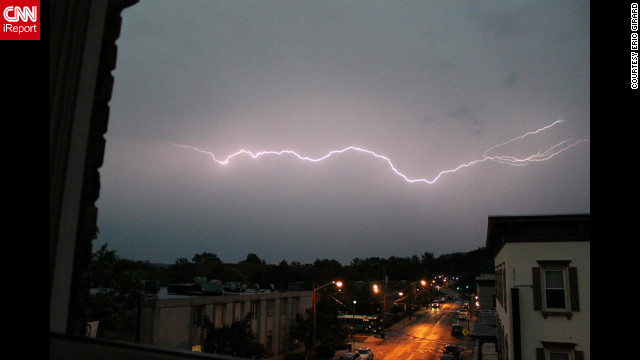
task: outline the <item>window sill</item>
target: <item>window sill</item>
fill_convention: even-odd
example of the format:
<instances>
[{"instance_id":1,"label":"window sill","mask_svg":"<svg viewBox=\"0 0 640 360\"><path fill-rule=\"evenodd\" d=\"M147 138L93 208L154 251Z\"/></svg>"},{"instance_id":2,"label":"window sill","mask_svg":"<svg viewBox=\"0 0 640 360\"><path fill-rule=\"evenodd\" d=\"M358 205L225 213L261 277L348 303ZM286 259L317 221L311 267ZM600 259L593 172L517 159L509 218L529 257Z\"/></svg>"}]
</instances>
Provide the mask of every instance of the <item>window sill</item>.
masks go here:
<instances>
[{"instance_id":1,"label":"window sill","mask_svg":"<svg viewBox=\"0 0 640 360\"><path fill-rule=\"evenodd\" d=\"M541 311L542 315L545 319L549 316L560 317L565 317L569 320L570 320L573 314L572 312L564 311Z\"/></svg>"}]
</instances>

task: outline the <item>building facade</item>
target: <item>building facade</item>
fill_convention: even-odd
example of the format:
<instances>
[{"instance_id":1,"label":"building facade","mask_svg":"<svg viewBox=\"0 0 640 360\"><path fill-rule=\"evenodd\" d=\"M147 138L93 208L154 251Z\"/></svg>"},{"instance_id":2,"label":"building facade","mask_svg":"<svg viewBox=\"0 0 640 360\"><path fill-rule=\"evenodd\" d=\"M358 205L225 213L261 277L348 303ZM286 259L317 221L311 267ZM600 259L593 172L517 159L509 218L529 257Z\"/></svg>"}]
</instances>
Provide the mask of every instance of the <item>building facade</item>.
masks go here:
<instances>
[{"instance_id":1,"label":"building facade","mask_svg":"<svg viewBox=\"0 0 640 360\"><path fill-rule=\"evenodd\" d=\"M496 308L495 278L495 274L481 274L476 277L477 303L479 310L495 310Z\"/></svg>"},{"instance_id":2,"label":"building facade","mask_svg":"<svg viewBox=\"0 0 640 360\"><path fill-rule=\"evenodd\" d=\"M298 313L304 314L305 310L312 308L312 291L279 292L263 291L256 292L248 291L219 296L177 296L169 298L146 299L141 311L140 340L142 344L186 350L199 350L204 342L203 319L206 316L216 328L231 324L236 321L244 320L248 313L252 313L251 331L265 348L269 359L280 359L293 348L290 333L291 329L295 324L295 318Z\"/></svg>"},{"instance_id":3,"label":"building facade","mask_svg":"<svg viewBox=\"0 0 640 360\"><path fill-rule=\"evenodd\" d=\"M497 341L496 348L500 360L590 360L590 215L558 215L554 216L524 216L488 217L487 247L494 258L497 326Z\"/></svg>"}]
</instances>

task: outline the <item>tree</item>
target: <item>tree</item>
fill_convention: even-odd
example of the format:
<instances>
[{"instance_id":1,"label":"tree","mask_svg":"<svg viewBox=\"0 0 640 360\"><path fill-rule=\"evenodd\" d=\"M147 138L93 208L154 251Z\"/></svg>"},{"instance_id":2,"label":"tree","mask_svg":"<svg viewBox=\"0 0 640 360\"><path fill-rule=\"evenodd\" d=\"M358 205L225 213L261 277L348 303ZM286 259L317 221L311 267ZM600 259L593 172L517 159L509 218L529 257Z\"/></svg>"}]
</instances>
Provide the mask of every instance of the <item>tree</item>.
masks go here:
<instances>
[{"instance_id":1,"label":"tree","mask_svg":"<svg viewBox=\"0 0 640 360\"><path fill-rule=\"evenodd\" d=\"M295 318L295 322L294 326L290 330L290 335L293 341L301 342L304 346L304 351L308 356L308 352L311 347L312 340L311 317L312 317L311 310L307 309L304 314L296 313ZM305 358L309 358L306 355Z\"/></svg>"},{"instance_id":2,"label":"tree","mask_svg":"<svg viewBox=\"0 0 640 360\"><path fill-rule=\"evenodd\" d=\"M115 250L108 250L108 245L104 244L100 249L93 254L89 269L89 275L92 282L96 287L103 287L103 291L89 297L87 311L89 321L99 321L97 337L103 337L131 341L135 339L137 307L141 297L142 291L139 285L145 273L151 266L148 262L125 260L118 257Z\"/></svg>"},{"instance_id":3,"label":"tree","mask_svg":"<svg viewBox=\"0 0 640 360\"><path fill-rule=\"evenodd\" d=\"M174 264L170 265L167 269L166 273L167 281L170 283L188 283L193 281L193 279L196 275L195 264L188 261L187 258L177 258Z\"/></svg>"},{"instance_id":4,"label":"tree","mask_svg":"<svg viewBox=\"0 0 640 360\"><path fill-rule=\"evenodd\" d=\"M435 273L435 260L433 252L425 252L421 257L421 263L427 274L431 274Z\"/></svg>"},{"instance_id":5,"label":"tree","mask_svg":"<svg viewBox=\"0 0 640 360\"><path fill-rule=\"evenodd\" d=\"M265 261L260 259L257 255L253 253L248 253L245 260L238 263L245 264L266 264L266 262Z\"/></svg>"},{"instance_id":6,"label":"tree","mask_svg":"<svg viewBox=\"0 0 640 360\"><path fill-rule=\"evenodd\" d=\"M243 321L236 321L229 325L225 325L219 328L215 328L207 316L204 317L203 327L206 331L206 335L203 350L205 352L230 355L248 358L252 358L261 359L265 357L266 351L265 347L261 344L257 342L256 337L250 330L250 326L253 313L248 313Z\"/></svg>"},{"instance_id":7,"label":"tree","mask_svg":"<svg viewBox=\"0 0 640 360\"><path fill-rule=\"evenodd\" d=\"M208 258L212 258L212 261L216 263L222 263L221 259L215 254L213 253L207 252L203 252L200 254L195 254L192 258L192 263L196 263L204 261L204 259Z\"/></svg>"}]
</instances>

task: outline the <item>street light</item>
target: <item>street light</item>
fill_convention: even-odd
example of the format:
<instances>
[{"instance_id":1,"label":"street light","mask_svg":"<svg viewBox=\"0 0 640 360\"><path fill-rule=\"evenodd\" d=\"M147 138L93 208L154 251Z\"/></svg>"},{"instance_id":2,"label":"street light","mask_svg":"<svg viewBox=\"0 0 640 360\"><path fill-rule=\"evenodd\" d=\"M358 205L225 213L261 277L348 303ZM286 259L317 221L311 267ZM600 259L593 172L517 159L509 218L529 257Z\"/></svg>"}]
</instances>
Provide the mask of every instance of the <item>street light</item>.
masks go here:
<instances>
[{"instance_id":1,"label":"street light","mask_svg":"<svg viewBox=\"0 0 640 360\"><path fill-rule=\"evenodd\" d=\"M341 288L343 284L341 281L332 281L319 287L313 289L312 296L313 296L312 300L313 308L313 320L312 343L312 349L313 359L315 359L316 336L316 329L317 325L316 320L316 311L317 295L317 291L329 285L334 284L339 288Z\"/></svg>"},{"instance_id":2,"label":"street light","mask_svg":"<svg viewBox=\"0 0 640 360\"><path fill-rule=\"evenodd\" d=\"M356 300L353 300L353 351L356 351L356 329L355 314L355 310Z\"/></svg>"},{"instance_id":3,"label":"street light","mask_svg":"<svg viewBox=\"0 0 640 360\"><path fill-rule=\"evenodd\" d=\"M382 295L382 313L377 325L375 325L380 327L381 336L381 340L385 338L384 328L386 323L385 324L386 306L386 298L383 290ZM373 290L375 294L379 294L380 290L377 284L373 284Z\"/></svg>"}]
</instances>

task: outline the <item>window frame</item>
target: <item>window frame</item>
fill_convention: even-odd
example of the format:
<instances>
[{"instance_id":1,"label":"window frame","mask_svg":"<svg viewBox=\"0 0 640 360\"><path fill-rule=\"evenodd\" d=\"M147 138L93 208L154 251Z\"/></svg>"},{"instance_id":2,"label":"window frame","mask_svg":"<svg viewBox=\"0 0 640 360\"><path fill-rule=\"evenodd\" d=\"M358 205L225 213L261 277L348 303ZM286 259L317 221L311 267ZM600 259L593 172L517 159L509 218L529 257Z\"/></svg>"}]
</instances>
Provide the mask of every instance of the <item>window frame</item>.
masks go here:
<instances>
[{"instance_id":1,"label":"window frame","mask_svg":"<svg viewBox=\"0 0 640 360\"><path fill-rule=\"evenodd\" d=\"M570 320L574 313L579 311L579 300L578 285L577 268L570 265L571 260L538 260L539 267L532 267L533 306L535 311L540 311L544 318L551 316L565 316ZM545 271L563 271L565 307L561 308L547 307L546 277Z\"/></svg>"},{"instance_id":2,"label":"window frame","mask_svg":"<svg viewBox=\"0 0 640 360\"><path fill-rule=\"evenodd\" d=\"M567 286L568 286L568 268L556 267L541 267L541 275L543 308L547 311L569 311L568 301L569 297ZM561 273L562 287L551 287L548 282L548 276L552 273ZM558 293L562 291L562 306L558 307L554 304L550 305L550 297L556 297L549 293L551 292Z\"/></svg>"},{"instance_id":3,"label":"window frame","mask_svg":"<svg viewBox=\"0 0 640 360\"><path fill-rule=\"evenodd\" d=\"M551 356L553 353L560 354L565 354L568 356L568 360L584 360L584 352L576 349L577 344L573 343L555 342L541 341L542 347L540 348L536 348L536 360L551 360Z\"/></svg>"}]
</instances>

